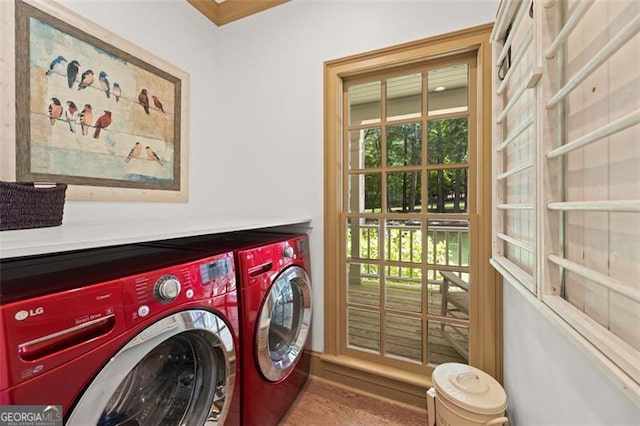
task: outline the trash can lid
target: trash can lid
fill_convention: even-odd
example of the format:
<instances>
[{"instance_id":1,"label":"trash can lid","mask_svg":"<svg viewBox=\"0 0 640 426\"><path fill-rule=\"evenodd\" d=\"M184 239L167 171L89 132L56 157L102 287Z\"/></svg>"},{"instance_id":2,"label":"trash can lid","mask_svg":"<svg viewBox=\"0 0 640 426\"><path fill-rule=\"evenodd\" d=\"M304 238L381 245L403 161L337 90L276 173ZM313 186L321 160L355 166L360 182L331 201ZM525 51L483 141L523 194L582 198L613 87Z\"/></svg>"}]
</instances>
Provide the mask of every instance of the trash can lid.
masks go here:
<instances>
[{"instance_id":1,"label":"trash can lid","mask_svg":"<svg viewBox=\"0 0 640 426\"><path fill-rule=\"evenodd\" d=\"M486 373L474 367L459 363L444 363L435 368L432 375L432 381L436 389L436 393L448 400L452 403L469 411L482 414L500 414L506 409L507 403L506 393L500 384L492 377Z\"/></svg>"}]
</instances>

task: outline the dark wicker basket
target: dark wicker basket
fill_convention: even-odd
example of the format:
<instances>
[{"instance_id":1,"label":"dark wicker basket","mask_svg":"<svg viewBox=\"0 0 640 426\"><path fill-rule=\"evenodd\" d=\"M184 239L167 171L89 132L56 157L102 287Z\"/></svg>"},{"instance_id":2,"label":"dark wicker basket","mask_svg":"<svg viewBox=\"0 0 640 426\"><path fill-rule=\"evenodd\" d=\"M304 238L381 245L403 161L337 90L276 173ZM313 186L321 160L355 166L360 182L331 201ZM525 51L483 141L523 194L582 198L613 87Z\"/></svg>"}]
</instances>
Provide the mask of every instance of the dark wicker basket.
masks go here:
<instances>
[{"instance_id":1,"label":"dark wicker basket","mask_svg":"<svg viewBox=\"0 0 640 426\"><path fill-rule=\"evenodd\" d=\"M51 187L35 187L33 183L13 183L0 181L0 231L57 226L61 225L67 184L57 184Z\"/></svg>"}]
</instances>

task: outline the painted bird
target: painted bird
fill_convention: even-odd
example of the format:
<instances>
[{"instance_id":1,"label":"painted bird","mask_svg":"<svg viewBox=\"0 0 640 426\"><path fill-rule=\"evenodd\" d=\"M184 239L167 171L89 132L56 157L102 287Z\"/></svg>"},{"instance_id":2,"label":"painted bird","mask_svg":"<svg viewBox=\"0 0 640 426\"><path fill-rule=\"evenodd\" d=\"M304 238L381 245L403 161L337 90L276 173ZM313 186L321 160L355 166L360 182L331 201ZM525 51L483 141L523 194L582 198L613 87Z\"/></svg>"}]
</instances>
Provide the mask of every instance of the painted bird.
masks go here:
<instances>
[{"instance_id":1,"label":"painted bird","mask_svg":"<svg viewBox=\"0 0 640 426\"><path fill-rule=\"evenodd\" d=\"M165 113L163 106L161 102L156 95L152 95L153 102L155 107L161 111L163 113Z\"/></svg>"},{"instance_id":2,"label":"painted bird","mask_svg":"<svg viewBox=\"0 0 640 426\"><path fill-rule=\"evenodd\" d=\"M59 56L56 58L50 63L49 68L46 72L46 75L49 76L54 73L61 73L64 69L64 62L67 62L65 58L63 56Z\"/></svg>"},{"instance_id":3,"label":"painted bird","mask_svg":"<svg viewBox=\"0 0 640 426\"><path fill-rule=\"evenodd\" d=\"M100 71L99 76L99 84L101 88L105 93L107 98L110 98L110 85L107 74L104 71Z\"/></svg>"},{"instance_id":4,"label":"painted bird","mask_svg":"<svg viewBox=\"0 0 640 426\"><path fill-rule=\"evenodd\" d=\"M139 95L138 100L140 104L144 109L147 115L148 113L149 115L149 101L146 89L142 89Z\"/></svg>"},{"instance_id":5,"label":"painted bird","mask_svg":"<svg viewBox=\"0 0 640 426\"><path fill-rule=\"evenodd\" d=\"M134 146L130 151L125 161L126 162L128 163L132 158L136 158L140 155L142 147L140 143L141 142L136 142Z\"/></svg>"},{"instance_id":6,"label":"painted bird","mask_svg":"<svg viewBox=\"0 0 640 426\"><path fill-rule=\"evenodd\" d=\"M88 133L88 129L93 121L93 115L92 108L90 104L85 104L83 109L80 113L80 122L82 134L85 135Z\"/></svg>"},{"instance_id":7,"label":"painted bird","mask_svg":"<svg viewBox=\"0 0 640 426\"><path fill-rule=\"evenodd\" d=\"M60 101L56 98L55 97L51 98L52 103L48 105L48 109L50 120L51 125L55 125L56 120L58 119L62 116L63 108Z\"/></svg>"},{"instance_id":8,"label":"painted bird","mask_svg":"<svg viewBox=\"0 0 640 426\"><path fill-rule=\"evenodd\" d=\"M67 106L67 110L65 112L65 117L69 125L70 131L75 134L75 127L77 122L78 116L78 110L76 104L72 101L66 101Z\"/></svg>"},{"instance_id":9,"label":"painted bird","mask_svg":"<svg viewBox=\"0 0 640 426\"><path fill-rule=\"evenodd\" d=\"M148 146L146 146L146 153L149 158L153 160L158 162L162 167L163 165L158 155Z\"/></svg>"},{"instance_id":10,"label":"painted bird","mask_svg":"<svg viewBox=\"0 0 640 426\"><path fill-rule=\"evenodd\" d=\"M72 88L73 84L74 84L79 72L79 69L80 65L77 60L73 60L68 64L67 69L67 74L68 88Z\"/></svg>"},{"instance_id":11,"label":"painted bird","mask_svg":"<svg viewBox=\"0 0 640 426\"><path fill-rule=\"evenodd\" d=\"M80 82L78 86L78 90L84 89L92 84L94 79L94 72L90 69L89 69L82 74Z\"/></svg>"},{"instance_id":12,"label":"painted bird","mask_svg":"<svg viewBox=\"0 0 640 426\"><path fill-rule=\"evenodd\" d=\"M121 88L118 82L114 82L112 87L111 92L114 96L116 100L116 102L119 102L119 99L121 95Z\"/></svg>"},{"instance_id":13,"label":"painted bird","mask_svg":"<svg viewBox=\"0 0 640 426\"><path fill-rule=\"evenodd\" d=\"M95 128L93 137L96 139L99 137L101 129L106 128L111 124L112 120L111 115L111 111L105 110L104 109L104 114L98 118L98 119L95 124Z\"/></svg>"}]
</instances>

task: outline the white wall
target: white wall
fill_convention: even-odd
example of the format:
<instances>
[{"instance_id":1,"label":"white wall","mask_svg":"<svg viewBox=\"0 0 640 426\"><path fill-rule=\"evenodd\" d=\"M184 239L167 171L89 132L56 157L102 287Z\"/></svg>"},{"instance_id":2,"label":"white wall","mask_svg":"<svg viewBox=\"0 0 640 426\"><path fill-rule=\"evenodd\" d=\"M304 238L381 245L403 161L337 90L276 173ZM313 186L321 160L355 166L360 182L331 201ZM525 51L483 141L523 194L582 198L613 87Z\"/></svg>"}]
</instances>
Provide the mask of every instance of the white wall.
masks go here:
<instances>
[{"instance_id":1,"label":"white wall","mask_svg":"<svg viewBox=\"0 0 640 426\"><path fill-rule=\"evenodd\" d=\"M189 177L190 187L188 203L80 202L67 201L65 205L64 218L65 223L89 218L99 220L103 218L107 220L152 217L174 217L196 215L204 210L215 212L218 206L209 196L216 188L210 184L217 175L215 170L220 162L224 162L221 156L222 148L216 133L221 124L217 110L221 105L216 87L219 76L219 56L216 45L219 29L215 26L185 0L158 1L154 0L110 1L104 0L66 0L59 3L168 62L190 73L191 92L190 105L190 128Z\"/></svg>"},{"instance_id":2,"label":"white wall","mask_svg":"<svg viewBox=\"0 0 640 426\"><path fill-rule=\"evenodd\" d=\"M218 172L234 177L234 186L222 189L228 212L249 211L273 214L285 210L313 216L311 239L314 292L313 348L321 351L323 347L323 119L323 65L325 61L490 22L494 19L498 1L345 1L294 0L270 10L221 27L219 34L219 52L221 75L220 96L224 103L221 113L222 126L219 135L231 160Z\"/></svg>"},{"instance_id":3,"label":"white wall","mask_svg":"<svg viewBox=\"0 0 640 426\"><path fill-rule=\"evenodd\" d=\"M624 395L599 368L574 342L529 302L510 283L504 282L504 385L509 401L508 414L515 425L638 425L640 421L640 408Z\"/></svg>"}]
</instances>

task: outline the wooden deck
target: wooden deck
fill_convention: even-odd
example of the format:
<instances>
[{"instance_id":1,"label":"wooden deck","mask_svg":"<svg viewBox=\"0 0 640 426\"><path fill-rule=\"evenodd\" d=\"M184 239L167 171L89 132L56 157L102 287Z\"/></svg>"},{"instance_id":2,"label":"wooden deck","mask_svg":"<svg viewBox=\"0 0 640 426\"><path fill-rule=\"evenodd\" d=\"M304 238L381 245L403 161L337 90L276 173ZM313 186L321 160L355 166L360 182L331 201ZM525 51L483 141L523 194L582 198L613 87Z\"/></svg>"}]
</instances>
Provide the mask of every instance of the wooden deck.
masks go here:
<instances>
[{"instance_id":1,"label":"wooden deck","mask_svg":"<svg viewBox=\"0 0 640 426\"><path fill-rule=\"evenodd\" d=\"M401 313L387 313L385 327L385 354L396 357L400 357L420 362L423 360L423 334L422 320L410 313L421 313L420 293L414 289L387 288L386 301L386 308L408 312L408 316ZM446 362L467 362L460 352L468 354L468 329L435 321L428 321L426 362L434 365ZM350 346L379 352L381 344L380 327L380 319L377 313L353 307L348 309L348 336ZM368 285L350 285L349 290L349 302L377 306L380 292L376 286ZM439 315L441 311L441 299L440 292L429 294L427 311L431 314Z\"/></svg>"}]
</instances>

